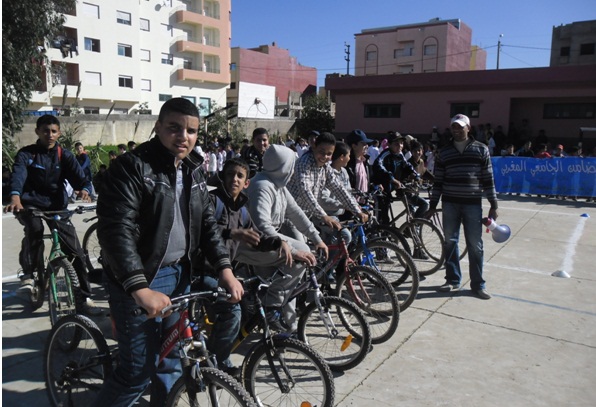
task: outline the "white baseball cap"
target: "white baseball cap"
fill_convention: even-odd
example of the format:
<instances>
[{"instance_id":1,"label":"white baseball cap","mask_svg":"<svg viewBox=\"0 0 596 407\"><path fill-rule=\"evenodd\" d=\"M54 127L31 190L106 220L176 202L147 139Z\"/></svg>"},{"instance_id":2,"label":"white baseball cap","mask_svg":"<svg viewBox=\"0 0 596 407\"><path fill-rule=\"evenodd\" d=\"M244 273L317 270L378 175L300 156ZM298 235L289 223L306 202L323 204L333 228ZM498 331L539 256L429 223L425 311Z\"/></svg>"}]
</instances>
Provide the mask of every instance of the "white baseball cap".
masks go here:
<instances>
[{"instance_id":1,"label":"white baseball cap","mask_svg":"<svg viewBox=\"0 0 596 407\"><path fill-rule=\"evenodd\" d=\"M456 123L463 127L467 126L470 127L470 122L469 118L465 115L461 114L456 114L451 120L451 124Z\"/></svg>"}]
</instances>

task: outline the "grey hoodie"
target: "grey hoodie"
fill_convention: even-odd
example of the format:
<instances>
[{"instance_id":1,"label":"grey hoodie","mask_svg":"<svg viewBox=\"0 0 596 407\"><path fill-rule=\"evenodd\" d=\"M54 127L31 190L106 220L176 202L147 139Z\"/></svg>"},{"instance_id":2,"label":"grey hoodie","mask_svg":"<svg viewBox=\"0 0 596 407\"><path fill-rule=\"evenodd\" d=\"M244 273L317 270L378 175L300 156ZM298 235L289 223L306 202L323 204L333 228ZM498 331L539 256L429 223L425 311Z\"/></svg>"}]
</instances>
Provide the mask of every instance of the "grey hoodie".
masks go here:
<instances>
[{"instance_id":1,"label":"grey hoodie","mask_svg":"<svg viewBox=\"0 0 596 407\"><path fill-rule=\"evenodd\" d=\"M290 220L294 226L316 244L322 243L318 232L312 223L297 204L285 186L292 176L296 157L295 152L285 146L271 145L266 151L263 157L263 169L253 177L247 190L249 198L249 212L257 228L266 236L278 236L283 237L278 231L286 219Z\"/></svg>"}]
</instances>

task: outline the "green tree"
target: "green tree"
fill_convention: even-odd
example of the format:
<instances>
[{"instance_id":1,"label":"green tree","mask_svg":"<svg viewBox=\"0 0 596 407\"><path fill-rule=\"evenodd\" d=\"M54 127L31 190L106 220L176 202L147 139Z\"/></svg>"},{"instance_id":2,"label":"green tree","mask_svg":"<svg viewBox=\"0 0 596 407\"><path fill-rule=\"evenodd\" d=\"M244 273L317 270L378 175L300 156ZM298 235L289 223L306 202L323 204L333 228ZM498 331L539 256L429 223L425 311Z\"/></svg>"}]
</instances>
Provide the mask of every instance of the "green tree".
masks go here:
<instances>
[{"instance_id":1,"label":"green tree","mask_svg":"<svg viewBox=\"0 0 596 407\"><path fill-rule=\"evenodd\" d=\"M331 106L327 97L319 95L314 95L306 98L301 114L301 118L297 122L297 127L300 135L306 136L310 130L325 131L333 132L335 125L335 120L331 114Z\"/></svg>"},{"instance_id":2,"label":"green tree","mask_svg":"<svg viewBox=\"0 0 596 407\"><path fill-rule=\"evenodd\" d=\"M240 143L242 139L246 136L244 132L244 119L240 118L233 114L235 112L235 108L227 109L219 107L214 103L212 107L213 113L207 117L207 133L204 132L204 121L201 125L202 130L202 136L198 141L202 143L207 143L215 141L219 138L230 136L233 142Z\"/></svg>"},{"instance_id":3,"label":"green tree","mask_svg":"<svg viewBox=\"0 0 596 407\"><path fill-rule=\"evenodd\" d=\"M3 17L2 34L2 117L3 137L10 136L22 128L22 113L28 106L32 91L41 83L42 74L45 67L49 65L45 52L45 43L62 32L65 19L64 14L75 8L76 0L20 0L18 1L3 2L2 7Z\"/></svg>"}]
</instances>

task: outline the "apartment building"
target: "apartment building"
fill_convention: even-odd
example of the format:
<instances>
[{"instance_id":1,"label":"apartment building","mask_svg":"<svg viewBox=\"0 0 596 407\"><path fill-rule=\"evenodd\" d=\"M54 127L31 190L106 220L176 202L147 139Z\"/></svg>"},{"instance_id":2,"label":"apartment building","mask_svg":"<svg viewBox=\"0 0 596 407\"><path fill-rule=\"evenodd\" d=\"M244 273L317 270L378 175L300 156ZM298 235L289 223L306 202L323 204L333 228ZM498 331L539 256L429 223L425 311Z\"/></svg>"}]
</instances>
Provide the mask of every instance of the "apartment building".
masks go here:
<instances>
[{"instance_id":1,"label":"apartment building","mask_svg":"<svg viewBox=\"0 0 596 407\"><path fill-rule=\"evenodd\" d=\"M410 73L441 72L476 70L486 70L486 51L471 44L472 32L471 28L458 19L444 20L436 18L426 22L395 26L364 29L359 33L355 35L355 76L382 75Z\"/></svg>"},{"instance_id":2,"label":"apartment building","mask_svg":"<svg viewBox=\"0 0 596 407\"><path fill-rule=\"evenodd\" d=\"M581 65L589 65L596 64L596 20L569 23L555 27L553 26L551 51L550 66Z\"/></svg>"},{"instance_id":3,"label":"apartment building","mask_svg":"<svg viewBox=\"0 0 596 407\"><path fill-rule=\"evenodd\" d=\"M29 107L30 111L58 111L64 103L67 109L76 106L87 114L106 114L113 107L112 113L129 114L141 110L145 113L157 114L163 103L173 97L185 97L197 105L203 115L209 114L214 103L226 105L226 89L229 85L230 46L231 28L230 17L232 0L83 0L77 2L76 9L67 15L63 34L46 42L45 49L54 73L46 70L41 87L34 92Z\"/></svg>"}]
</instances>

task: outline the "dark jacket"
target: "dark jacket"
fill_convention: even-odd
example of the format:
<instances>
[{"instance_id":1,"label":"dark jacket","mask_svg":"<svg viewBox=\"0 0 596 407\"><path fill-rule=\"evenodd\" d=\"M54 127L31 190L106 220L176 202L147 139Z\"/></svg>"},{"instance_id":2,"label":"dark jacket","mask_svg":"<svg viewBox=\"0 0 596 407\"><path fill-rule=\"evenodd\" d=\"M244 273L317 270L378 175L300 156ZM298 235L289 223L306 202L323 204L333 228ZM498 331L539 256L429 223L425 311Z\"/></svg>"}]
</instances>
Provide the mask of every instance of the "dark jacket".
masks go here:
<instances>
[{"instance_id":1,"label":"dark jacket","mask_svg":"<svg viewBox=\"0 0 596 407\"><path fill-rule=\"evenodd\" d=\"M66 179L75 190L91 190L91 186L75 157L72 153L56 144L50 151L38 142L20 149L16 156L10 183L10 195L20 195L23 206L31 206L47 210L64 210L68 204L68 198L64 182Z\"/></svg>"},{"instance_id":2,"label":"dark jacket","mask_svg":"<svg viewBox=\"0 0 596 407\"><path fill-rule=\"evenodd\" d=\"M235 202L232 199L222 186L210 192L216 213L217 223L220 228L225 245L229 249L231 258L234 259L240 242L232 240L231 233L233 229L252 229L261 235L260 244L253 249L264 252L267 251L278 250L281 246L282 241L280 237L276 236L269 236L265 237L256 227L251 218L246 206L248 198L245 194L241 193ZM220 199L222 205L221 214L219 214L217 199Z\"/></svg>"},{"instance_id":3,"label":"dark jacket","mask_svg":"<svg viewBox=\"0 0 596 407\"><path fill-rule=\"evenodd\" d=\"M161 143L158 138L154 138L114 161L106 173L97 208L98 220L98 237L101 245L103 259L107 262L107 275L122 284L123 288L129 293L148 286L161 266L166 251L174 216L176 170L174 165L175 159ZM194 268L200 268L199 258L202 248L206 257L217 271L231 266L228 250L223 243L220 231L217 226L203 173L200 169L202 158L193 150L183 161L184 182L189 200L189 261ZM197 274L201 274L201 270L192 270Z\"/></svg>"},{"instance_id":4,"label":"dark jacket","mask_svg":"<svg viewBox=\"0 0 596 407\"><path fill-rule=\"evenodd\" d=\"M396 154L392 153L388 147L379 156L375 161L373 167L373 173L372 182L375 184L382 184L386 192L388 192L394 189L391 180L396 179L399 181L404 181L408 176L412 175L419 176L411 164L407 161L402 153Z\"/></svg>"},{"instance_id":5,"label":"dark jacket","mask_svg":"<svg viewBox=\"0 0 596 407\"><path fill-rule=\"evenodd\" d=\"M250 147L246 149L242 157L248 164L250 169L249 178L253 178L256 174L262 170L263 164L262 159L263 155L255 149L255 147L251 145Z\"/></svg>"}]
</instances>

